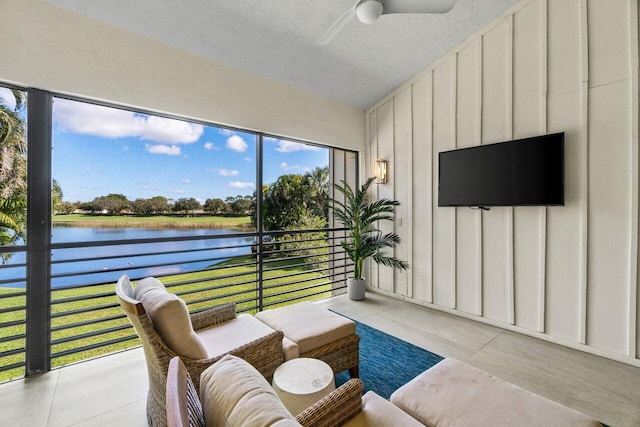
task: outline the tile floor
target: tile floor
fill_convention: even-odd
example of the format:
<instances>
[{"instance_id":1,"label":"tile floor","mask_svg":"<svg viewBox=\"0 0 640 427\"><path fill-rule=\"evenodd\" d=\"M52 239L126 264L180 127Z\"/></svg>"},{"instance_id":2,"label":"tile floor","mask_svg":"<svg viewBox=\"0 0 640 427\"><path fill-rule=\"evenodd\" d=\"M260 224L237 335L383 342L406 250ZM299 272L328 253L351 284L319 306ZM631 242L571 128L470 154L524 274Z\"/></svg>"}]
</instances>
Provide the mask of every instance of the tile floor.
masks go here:
<instances>
[{"instance_id":1,"label":"tile floor","mask_svg":"<svg viewBox=\"0 0 640 427\"><path fill-rule=\"evenodd\" d=\"M322 300L319 304L441 355L459 359L515 384L592 416L612 426L640 426L640 368L612 361L543 341L369 292L365 301L354 302L343 296ZM119 426L145 426L146 370L142 349L135 349L56 370L31 379L14 381L0 386L1 426Z\"/></svg>"}]
</instances>

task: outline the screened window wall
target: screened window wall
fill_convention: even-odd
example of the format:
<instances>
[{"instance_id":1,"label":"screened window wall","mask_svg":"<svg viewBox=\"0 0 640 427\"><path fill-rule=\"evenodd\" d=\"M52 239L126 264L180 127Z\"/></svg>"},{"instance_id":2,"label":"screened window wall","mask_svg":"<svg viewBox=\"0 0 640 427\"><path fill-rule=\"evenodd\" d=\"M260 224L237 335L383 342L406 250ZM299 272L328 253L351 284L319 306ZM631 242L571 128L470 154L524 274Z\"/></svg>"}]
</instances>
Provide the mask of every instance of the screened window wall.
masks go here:
<instances>
[{"instance_id":1,"label":"screened window wall","mask_svg":"<svg viewBox=\"0 0 640 427\"><path fill-rule=\"evenodd\" d=\"M334 183L343 180L356 185L357 153L248 131L57 96L38 90L21 91L0 86L1 119L0 228L2 263L0 267L0 381L41 373L60 366L139 345L138 340L115 299L114 284L122 274L135 281L153 275L187 302L191 312L232 301L240 312L253 312L272 307L344 293L346 275L352 270L339 244L345 233L331 216L330 203Z\"/></svg>"}]
</instances>

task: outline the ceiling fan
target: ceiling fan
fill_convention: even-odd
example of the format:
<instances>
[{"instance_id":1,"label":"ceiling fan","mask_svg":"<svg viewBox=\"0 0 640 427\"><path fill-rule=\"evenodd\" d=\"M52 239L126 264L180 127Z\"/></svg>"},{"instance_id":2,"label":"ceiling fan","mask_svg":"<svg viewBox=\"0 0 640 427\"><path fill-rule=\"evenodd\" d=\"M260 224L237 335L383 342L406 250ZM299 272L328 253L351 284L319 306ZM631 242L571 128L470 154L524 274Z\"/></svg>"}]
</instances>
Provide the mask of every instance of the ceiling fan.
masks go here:
<instances>
[{"instance_id":1,"label":"ceiling fan","mask_svg":"<svg viewBox=\"0 0 640 427\"><path fill-rule=\"evenodd\" d=\"M341 16L325 33L317 42L317 44L323 46L328 44L335 35L355 16L363 23L368 24L375 22L381 15L386 14L400 13L437 14L450 12L457 0L357 0L354 5Z\"/></svg>"}]
</instances>

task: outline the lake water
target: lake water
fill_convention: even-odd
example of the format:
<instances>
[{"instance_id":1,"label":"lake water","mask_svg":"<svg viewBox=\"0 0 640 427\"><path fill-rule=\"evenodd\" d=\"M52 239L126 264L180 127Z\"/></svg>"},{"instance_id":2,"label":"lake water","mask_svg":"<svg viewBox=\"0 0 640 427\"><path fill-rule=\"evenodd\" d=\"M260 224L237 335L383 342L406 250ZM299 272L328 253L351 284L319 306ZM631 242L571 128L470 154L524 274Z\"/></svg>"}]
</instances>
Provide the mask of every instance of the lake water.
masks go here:
<instances>
[{"instance_id":1,"label":"lake water","mask_svg":"<svg viewBox=\"0 0 640 427\"><path fill-rule=\"evenodd\" d=\"M64 287L78 284L115 282L122 273L134 277L158 276L198 270L217 263L232 256L250 254L250 246L231 248L227 247L252 244L254 237L234 237L232 238L144 244L127 244L94 248L74 248L54 250L52 256L52 272L54 276L80 272L88 274L52 278L52 287ZM232 230L220 229L174 229L53 227L53 243L81 242L159 238L173 238L191 236L211 236L238 233ZM25 253L15 253L6 266L0 266L0 280L17 279L25 277L25 267L10 268L12 264L25 263ZM109 259L93 260L56 264L57 261L97 257L114 257ZM151 252L187 251L198 250L200 251L155 255L142 255ZM24 287L24 281L0 285L4 287Z\"/></svg>"}]
</instances>

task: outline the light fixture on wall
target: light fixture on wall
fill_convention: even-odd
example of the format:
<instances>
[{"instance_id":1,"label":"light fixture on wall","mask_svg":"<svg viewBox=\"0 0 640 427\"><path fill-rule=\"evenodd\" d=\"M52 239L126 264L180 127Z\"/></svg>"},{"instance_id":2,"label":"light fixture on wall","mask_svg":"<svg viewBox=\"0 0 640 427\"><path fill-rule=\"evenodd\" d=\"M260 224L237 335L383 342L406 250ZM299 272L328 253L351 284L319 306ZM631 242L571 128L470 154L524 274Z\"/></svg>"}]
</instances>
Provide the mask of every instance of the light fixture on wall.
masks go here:
<instances>
[{"instance_id":1,"label":"light fixture on wall","mask_svg":"<svg viewBox=\"0 0 640 427\"><path fill-rule=\"evenodd\" d=\"M376 183L381 184L383 184L387 182L387 161L385 160L378 159L376 160L375 161L375 165L374 172L376 179Z\"/></svg>"}]
</instances>

